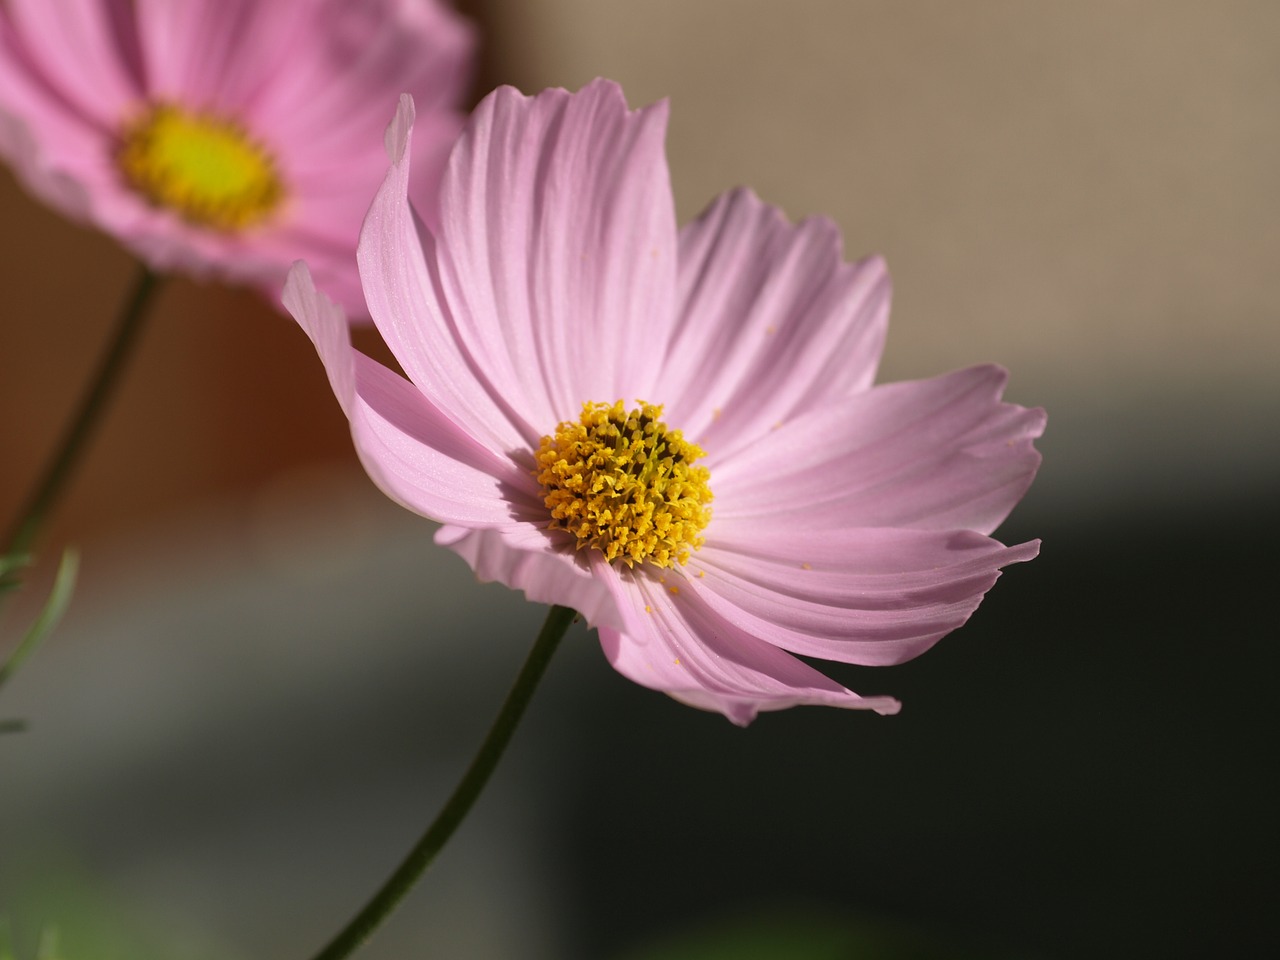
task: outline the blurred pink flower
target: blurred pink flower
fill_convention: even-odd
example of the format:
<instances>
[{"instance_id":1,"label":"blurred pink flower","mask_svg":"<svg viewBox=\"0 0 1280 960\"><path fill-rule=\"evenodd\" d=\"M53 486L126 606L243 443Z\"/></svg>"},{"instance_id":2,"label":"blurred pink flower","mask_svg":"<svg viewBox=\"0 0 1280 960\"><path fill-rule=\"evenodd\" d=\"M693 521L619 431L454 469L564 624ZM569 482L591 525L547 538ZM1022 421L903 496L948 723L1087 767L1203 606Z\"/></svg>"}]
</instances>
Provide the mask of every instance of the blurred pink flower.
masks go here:
<instances>
[{"instance_id":1,"label":"blurred pink flower","mask_svg":"<svg viewBox=\"0 0 1280 960\"><path fill-rule=\"evenodd\" d=\"M1026 491L1041 459L1031 443L1045 425L1043 412L1000 402L1005 371L984 365L929 380L872 386L888 320L889 284L882 260L844 263L838 229L824 218L792 224L745 189L723 195L696 221L677 234L664 151L666 103L630 113L618 86L599 80L575 95L555 89L530 98L503 87L480 104L454 150L443 180L438 231L419 230L407 196L413 103L405 97L387 135L393 164L365 223L358 254L372 319L410 379L406 380L352 349L341 313L314 286L303 263L290 276L283 300L317 345L367 471L386 493L411 510L443 523L436 540L463 555L480 577L521 589L533 600L575 607L596 627L610 663L639 683L745 724L759 711L812 703L896 712L892 697L859 697L791 654L877 666L913 658L968 618L1005 565L1036 556L1038 540L1008 548L988 536Z\"/></svg>"},{"instance_id":2,"label":"blurred pink flower","mask_svg":"<svg viewBox=\"0 0 1280 960\"><path fill-rule=\"evenodd\" d=\"M441 168L463 119L455 107L466 86L474 37L469 24L434 0L10 0L0 7L0 149L27 187L62 213L111 233L155 269L183 271L262 287L276 300L291 261L305 257L330 293L351 313L366 315L353 256L361 220L387 168L381 132L400 92L411 92L423 113L409 192L424 214L430 215Z\"/></svg>"}]
</instances>

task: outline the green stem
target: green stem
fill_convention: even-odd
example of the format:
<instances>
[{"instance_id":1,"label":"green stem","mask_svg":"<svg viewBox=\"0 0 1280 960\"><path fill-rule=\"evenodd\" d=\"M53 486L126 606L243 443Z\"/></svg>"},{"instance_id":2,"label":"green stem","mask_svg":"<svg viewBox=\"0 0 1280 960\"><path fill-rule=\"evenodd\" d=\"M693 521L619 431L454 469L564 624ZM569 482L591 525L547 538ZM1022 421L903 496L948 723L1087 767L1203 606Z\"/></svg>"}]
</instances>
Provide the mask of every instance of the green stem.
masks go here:
<instances>
[{"instance_id":1,"label":"green stem","mask_svg":"<svg viewBox=\"0 0 1280 960\"><path fill-rule=\"evenodd\" d=\"M113 338L74 417L67 426L59 447L10 530L1 557L26 554L38 536L45 521L51 513L82 456L135 343L152 296L158 287L160 278L143 266L119 317Z\"/></svg>"},{"instance_id":2,"label":"green stem","mask_svg":"<svg viewBox=\"0 0 1280 960\"><path fill-rule=\"evenodd\" d=\"M576 614L572 609L553 605L524 664L486 737L454 792L421 838L382 887L345 928L316 956L313 960L343 960L368 939L379 925L393 910L419 879L464 819L490 777L516 728L550 659Z\"/></svg>"}]
</instances>

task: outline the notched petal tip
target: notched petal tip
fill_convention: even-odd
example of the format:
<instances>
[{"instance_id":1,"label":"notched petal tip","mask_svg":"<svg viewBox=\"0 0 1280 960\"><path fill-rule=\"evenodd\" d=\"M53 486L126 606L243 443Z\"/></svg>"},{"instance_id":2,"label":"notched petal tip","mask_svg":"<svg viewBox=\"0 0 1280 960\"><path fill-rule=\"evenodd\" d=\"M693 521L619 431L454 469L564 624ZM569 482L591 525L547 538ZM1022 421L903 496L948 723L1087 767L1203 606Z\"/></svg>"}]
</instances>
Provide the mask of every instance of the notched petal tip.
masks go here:
<instances>
[{"instance_id":1,"label":"notched petal tip","mask_svg":"<svg viewBox=\"0 0 1280 960\"><path fill-rule=\"evenodd\" d=\"M415 109L413 97L408 93L401 93L395 113L385 132L384 143L390 162L395 165L399 165L405 157L411 141L413 124L415 119Z\"/></svg>"},{"instance_id":2,"label":"notched petal tip","mask_svg":"<svg viewBox=\"0 0 1280 960\"><path fill-rule=\"evenodd\" d=\"M628 108L625 93L620 83L611 79L598 76L582 87L579 91L579 96L584 95L594 97L615 99L624 109Z\"/></svg>"},{"instance_id":3,"label":"notched petal tip","mask_svg":"<svg viewBox=\"0 0 1280 960\"><path fill-rule=\"evenodd\" d=\"M621 113L626 116L644 117L658 121L664 130L670 107L668 98L664 98L642 107L633 109L629 106L624 89L617 81L603 77L597 77L574 92L560 87L547 88L531 96L524 95L516 88L509 86L496 88L485 100L501 98L516 98L535 103L573 99L588 104L595 104L598 110Z\"/></svg>"},{"instance_id":4,"label":"notched petal tip","mask_svg":"<svg viewBox=\"0 0 1280 960\"><path fill-rule=\"evenodd\" d=\"M601 76L597 76L582 87L580 91L606 92L621 98L625 103L625 95L620 83L612 79Z\"/></svg>"}]
</instances>

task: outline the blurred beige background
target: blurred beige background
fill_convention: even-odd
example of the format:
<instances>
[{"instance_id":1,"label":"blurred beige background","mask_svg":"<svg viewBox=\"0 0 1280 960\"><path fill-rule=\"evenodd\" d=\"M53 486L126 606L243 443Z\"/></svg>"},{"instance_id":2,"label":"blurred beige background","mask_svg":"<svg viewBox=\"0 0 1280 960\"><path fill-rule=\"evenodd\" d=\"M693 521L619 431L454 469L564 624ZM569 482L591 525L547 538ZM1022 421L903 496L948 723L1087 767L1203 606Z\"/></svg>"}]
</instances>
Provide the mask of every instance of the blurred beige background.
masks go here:
<instances>
[{"instance_id":1,"label":"blurred beige background","mask_svg":"<svg viewBox=\"0 0 1280 960\"><path fill-rule=\"evenodd\" d=\"M1086 2L826 2L542 0L519 5L521 28L499 37L498 62L519 62L525 86L578 85L600 73L621 79L633 103L672 98L671 166L683 221L729 185L746 183L796 217L826 213L842 225L850 255L884 251L897 278L895 321L885 373L910 377L991 358L1010 365L1020 398L1109 406L1118 400L1203 390L1238 392L1274 368L1280 341L1274 322L1280 297L1273 266L1277 254L1280 74L1280 7L1270 3Z\"/></svg>"},{"instance_id":2,"label":"blurred beige background","mask_svg":"<svg viewBox=\"0 0 1280 960\"><path fill-rule=\"evenodd\" d=\"M1275 377L1280 356L1276 170L1280 169L1280 6L1267 2L877 2L725 0L493 0L467 5L489 31L479 91L497 82L575 87L600 74L621 80L633 105L671 97L670 162L682 222L732 185L747 184L795 218L822 213L841 223L849 256L884 252L895 278L895 306L883 378L926 377L960 365L994 359L1012 369L1011 398L1051 409L1041 496L1088 502L1101 495L1124 499L1183 470L1196 483L1234 483L1274 462ZM166 291L129 378L59 525L63 536L91 537L211 496L251 489L292 464L347 459L345 433L306 342L251 295L178 281ZM0 327L0 509L10 514L91 363L131 274L127 259L110 241L64 222L23 195L6 172L0 178L5 320Z\"/></svg>"}]
</instances>

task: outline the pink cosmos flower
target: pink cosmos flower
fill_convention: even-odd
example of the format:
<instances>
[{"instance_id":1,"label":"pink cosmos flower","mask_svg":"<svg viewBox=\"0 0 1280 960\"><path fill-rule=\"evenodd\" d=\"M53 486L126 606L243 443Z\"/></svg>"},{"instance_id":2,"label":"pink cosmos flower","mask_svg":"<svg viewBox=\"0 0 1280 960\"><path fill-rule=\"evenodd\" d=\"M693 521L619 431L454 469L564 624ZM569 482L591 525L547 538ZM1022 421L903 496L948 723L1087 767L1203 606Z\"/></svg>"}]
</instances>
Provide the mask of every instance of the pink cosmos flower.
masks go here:
<instances>
[{"instance_id":1,"label":"pink cosmos flower","mask_svg":"<svg viewBox=\"0 0 1280 960\"><path fill-rule=\"evenodd\" d=\"M574 607L596 627L609 662L632 680L745 725L760 711L814 703L896 713L892 697L859 697L792 654L864 664L894 664L915 656L966 620L1005 565L1035 557L1039 541L1007 547L988 536L1025 492L1036 470L1044 413L999 401L1007 374L991 365L928 380L872 386L888 320L889 281L880 259L844 263L837 227L821 218L792 225L747 190L732 191L677 233L664 153L666 103L630 113L618 86L598 80L577 94L552 89L530 99L503 87L480 104L450 157L441 188L438 230L424 229L408 199L413 101L405 97L386 137L393 164L365 222L357 256L372 318L409 378L404 379L352 349L341 311L316 290L304 263L295 266L283 299L318 348L368 473L391 498L442 525L436 539L466 558L481 579L500 581L539 601Z\"/></svg>"},{"instance_id":2,"label":"pink cosmos flower","mask_svg":"<svg viewBox=\"0 0 1280 960\"><path fill-rule=\"evenodd\" d=\"M62 213L111 233L156 269L184 271L262 287L276 298L292 260L305 257L327 290L352 313L366 315L353 256L362 218L387 166L380 136L389 106L402 91L411 91L422 112L409 193L429 215L444 160L462 122L455 106L465 89L474 39L470 25L435 0L10 0L0 7L0 149L27 187Z\"/></svg>"}]
</instances>

